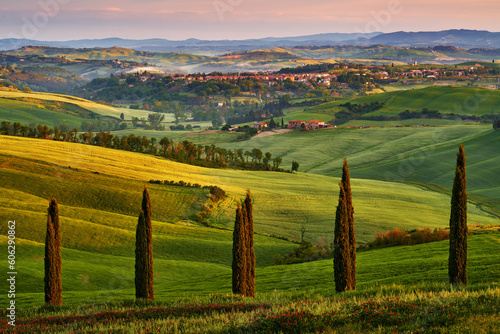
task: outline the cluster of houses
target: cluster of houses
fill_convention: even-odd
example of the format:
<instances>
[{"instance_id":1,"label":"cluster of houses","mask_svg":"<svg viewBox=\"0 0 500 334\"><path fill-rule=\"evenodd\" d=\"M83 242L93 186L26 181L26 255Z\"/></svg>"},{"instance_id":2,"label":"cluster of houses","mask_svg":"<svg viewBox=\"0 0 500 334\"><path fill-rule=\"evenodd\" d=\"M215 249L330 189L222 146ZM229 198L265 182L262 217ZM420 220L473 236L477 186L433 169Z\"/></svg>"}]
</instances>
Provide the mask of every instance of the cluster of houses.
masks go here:
<instances>
[{"instance_id":1,"label":"cluster of houses","mask_svg":"<svg viewBox=\"0 0 500 334\"><path fill-rule=\"evenodd\" d=\"M317 120L304 121L300 120L292 120L294 121L289 121L288 126L289 129L301 128L310 129L316 129L332 127L332 125L328 124L323 121Z\"/></svg>"},{"instance_id":2,"label":"cluster of houses","mask_svg":"<svg viewBox=\"0 0 500 334\"><path fill-rule=\"evenodd\" d=\"M337 75L330 73L312 73L290 74L279 74L271 72L259 72L259 73L227 74L203 75L187 74L177 74L173 76L173 80L184 80L188 82L197 81L201 81L206 82L211 80L218 81L229 81L233 82L250 78L257 80L271 87L287 80L294 82L301 82L314 88L310 83L311 80L328 87L334 84L342 87L342 83L336 83ZM404 71L395 72L392 76L386 71L380 70L375 72L373 69L378 67L367 66L360 69L350 69L355 75L370 76L376 79L380 79L384 80L392 78L421 78L436 79L450 75L458 77L465 77L467 74L466 70L462 69L436 68L438 69L411 69ZM138 75L141 81L146 81L150 79L155 79L154 75L146 76L139 72ZM349 67L344 64L334 64L335 68L346 69L349 71ZM469 72L473 72L479 67L483 67L479 63L467 69Z\"/></svg>"},{"instance_id":3,"label":"cluster of houses","mask_svg":"<svg viewBox=\"0 0 500 334\"><path fill-rule=\"evenodd\" d=\"M303 120L291 120L293 121L289 121L287 129L303 129L312 130L332 127L332 125L319 120L301 121ZM262 122L256 122L251 126L257 129L262 130L268 127L268 123Z\"/></svg>"}]
</instances>

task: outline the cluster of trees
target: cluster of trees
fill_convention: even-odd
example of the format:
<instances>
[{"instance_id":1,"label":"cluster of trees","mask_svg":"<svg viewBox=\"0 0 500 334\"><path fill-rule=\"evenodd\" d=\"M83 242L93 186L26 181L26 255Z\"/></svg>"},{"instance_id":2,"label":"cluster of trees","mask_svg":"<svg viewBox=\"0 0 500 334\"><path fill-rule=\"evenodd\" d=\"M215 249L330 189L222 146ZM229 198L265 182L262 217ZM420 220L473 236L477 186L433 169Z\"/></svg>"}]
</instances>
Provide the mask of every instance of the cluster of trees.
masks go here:
<instances>
[{"instance_id":1,"label":"cluster of trees","mask_svg":"<svg viewBox=\"0 0 500 334\"><path fill-rule=\"evenodd\" d=\"M408 245L414 245L439 241L441 241L449 239L449 230L441 228L432 230L429 228L422 229L418 228L418 229L409 231L396 229L382 233L375 233L375 240L365 245L366 248Z\"/></svg>"},{"instance_id":2,"label":"cluster of trees","mask_svg":"<svg viewBox=\"0 0 500 334\"><path fill-rule=\"evenodd\" d=\"M280 69L277 73L282 74L295 74L318 73L327 73L333 70L337 67L339 67L339 64L311 64L307 65L290 68L290 67Z\"/></svg>"},{"instance_id":3,"label":"cluster of trees","mask_svg":"<svg viewBox=\"0 0 500 334\"><path fill-rule=\"evenodd\" d=\"M268 86L252 75L245 76L241 74L237 79L229 80L219 80L213 79L205 81L201 80L188 81L185 79L144 72L131 74L122 74L108 78L96 78L80 89L75 91L74 94L94 101L130 103L131 108L139 108L164 113L174 113L177 123L184 121L190 112L194 121L212 121L215 127L220 126L225 123L234 124L261 120L271 116L279 117L283 116L283 110L289 107L291 96L287 94L279 94L278 101L273 102L261 103L250 98L241 102L237 100L231 101L232 97L241 93L250 94L261 98L264 93L285 92L292 92L308 98L330 96L329 92L312 81L313 88L301 82L294 82L288 79L283 82L278 81L272 86ZM227 100L223 106L219 105L220 99L215 99L216 96L224 96ZM205 74L195 74L194 77L205 77Z\"/></svg>"},{"instance_id":4,"label":"cluster of trees","mask_svg":"<svg viewBox=\"0 0 500 334\"><path fill-rule=\"evenodd\" d=\"M87 132L79 133L77 128L64 132L57 127L53 129L46 126L29 127L16 122L11 127L10 122L1 122L0 134L71 142L142 153L157 155L180 162L207 167L223 167L240 168L253 170L284 171L280 166L282 161L280 157L273 158L270 152L263 153L260 149L254 147L251 151L240 149L230 150L213 145L197 145L187 140L177 143L165 137L160 140L132 134L120 137L109 132Z\"/></svg>"},{"instance_id":5,"label":"cluster of trees","mask_svg":"<svg viewBox=\"0 0 500 334\"><path fill-rule=\"evenodd\" d=\"M493 129L497 130L500 129L500 119L498 120L496 120L493 124Z\"/></svg>"},{"instance_id":6,"label":"cluster of trees","mask_svg":"<svg viewBox=\"0 0 500 334\"><path fill-rule=\"evenodd\" d=\"M379 102L380 101L375 101L375 102L359 104L353 104L349 102L339 105L345 109L336 113L335 118L335 124L339 125L347 122L354 119L362 119L361 116L368 113L378 110L383 107L383 103Z\"/></svg>"},{"instance_id":7,"label":"cluster of trees","mask_svg":"<svg viewBox=\"0 0 500 334\"><path fill-rule=\"evenodd\" d=\"M263 93L265 89L259 79L251 77L244 78L240 78L233 80L209 80L205 81L197 80L187 83L186 80L180 79L175 80L172 76L166 76L145 72L126 75L122 74L108 78L98 78L93 80L77 92L85 98L101 99L108 102L119 100L135 101L143 99L151 105L156 101L180 101L192 105L207 101L207 97L223 94L226 98L230 98L242 92L249 92L259 94ZM144 81L140 78L147 78Z\"/></svg>"},{"instance_id":8,"label":"cluster of trees","mask_svg":"<svg viewBox=\"0 0 500 334\"><path fill-rule=\"evenodd\" d=\"M14 122L11 126L11 122L3 121L0 128L0 135L8 135L26 137L44 139L50 139L66 141L73 142L78 142L78 128L70 129L66 126L64 130L58 127L50 128L46 125L39 124L36 126L21 125L19 122Z\"/></svg>"},{"instance_id":9,"label":"cluster of trees","mask_svg":"<svg viewBox=\"0 0 500 334\"><path fill-rule=\"evenodd\" d=\"M357 73L346 72L337 76L337 82L347 84L349 88L356 90L358 90L363 87L364 87L366 82L368 82L372 81L372 76L370 75L361 75Z\"/></svg>"},{"instance_id":10,"label":"cluster of trees","mask_svg":"<svg viewBox=\"0 0 500 334\"><path fill-rule=\"evenodd\" d=\"M176 182L177 181L161 180L150 180L148 183L153 184L176 185L184 187L190 187L208 189L210 194L212 195L211 198L213 202L217 202L222 199L226 197L226 194L224 190L217 186L201 186L200 184L196 183L192 184L189 182L180 181Z\"/></svg>"},{"instance_id":11,"label":"cluster of trees","mask_svg":"<svg viewBox=\"0 0 500 334\"><path fill-rule=\"evenodd\" d=\"M70 92L73 87L83 86L87 81L75 73L67 70L55 67L48 67L44 66L38 67L18 67L14 68L11 66L0 66L0 78L12 83L20 87L29 87L33 90L45 92L54 92L65 93Z\"/></svg>"},{"instance_id":12,"label":"cluster of trees","mask_svg":"<svg viewBox=\"0 0 500 334\"><path fill-rule=\"evenodd\" d=\"M319 242L313 243L303 240L298 248L294 249L291 253L284 255L278 254L273 257L273 264L276 265L290 264L308 262L325 259L332 258L334 250L334 245L328 243L324 237Z\"/></svg>"},{"instance_id":13,"label":"cluster of trees","mask_svg":"<svg viewBox=\"0 0 500 334\"><path fill-rule=\"evenodd\" d=\"M250 297L255 297L255 266L256 262L255 258L253 228L253 205L250 192L248 190L246 198L241 204L238 204L236 211L235 223L233 233L233 246L232 277L232 290L234 294Z\"/></svg>"}]
</instances>

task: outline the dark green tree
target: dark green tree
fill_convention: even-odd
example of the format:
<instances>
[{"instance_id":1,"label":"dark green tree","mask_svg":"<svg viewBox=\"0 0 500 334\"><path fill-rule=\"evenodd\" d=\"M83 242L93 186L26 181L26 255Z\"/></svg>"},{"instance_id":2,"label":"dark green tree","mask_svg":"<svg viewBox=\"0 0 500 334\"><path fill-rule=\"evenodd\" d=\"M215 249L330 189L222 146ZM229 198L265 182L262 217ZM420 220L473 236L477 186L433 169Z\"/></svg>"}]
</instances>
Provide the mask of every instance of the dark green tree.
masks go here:
<instances>
[{"instance_id":1,"label":"dark green tree","mask_svg":"<svg viewBox=\"0 0 500 334\"><path fill-rule=\"evenodd\" d=\"M459 144L459 152L457 156L456 172L452 192L450 222L450 233L449 238L450 242L449 255L449 264L448 268L450 283L454 285L460 284L467 285L468 278L467 275L467 237L468 233L467 220L467 204L466 181L466 162L463 144Z\"/></svg>"},{"instance_id":2,"label":"dark green tree","mask_svg":"<svg viewBox=\"0 0 500 334\"><path fill-rule=\"evenodd\" d=\"M147 249L146 224L144 212L141 210L136 230L136 238L135 261L135 277L136 299L148 299L148 262Z\"/></svg>"},{"instance_id":3,"label":"dark green tree","mask_svg":"<svg viewBox=\"0 0 500 334\"><path fill-rule=\"evenodd\" d=\"M493 125L493 129L497 130L500 129L500 120L498 120L494 122Z\"/></svg>"},{"instance_id":4,"label":"dark green tree","mask_svg":"<svg viewBox=\"0 0 500 334\"><path fill-rule=\"evenodd\" d=\"M158 129L165 118L165 115L160 113L150 113L152 114L148 114L148 120L152 129Z\"/></svg>"},{"instance_id":5,"label":"dark green tree","mask_svg":"<svg viewBox=\"0 0 500 334\"><path fill-rule=\"evenodd\" d=\"M137 128L139 120L137 117L132 117L132 123L134 128Z\"/></svg>"},{"instance_id":6,"label":"dark green tree","mask_svg":"<svg viewBox=\"0 0 500 334\"><path fill-rule=\"evenodd\" d=\"M10 122L4 121L1 124L0 130L0 134L3 135L9 135L10 133Z\"/></svg>"},{"instance_id":7,"label":"dark green tree","mask_svg":"<svg viewBox=\"0 0 500 334\"><path fill-rule=\"evenodd\" d=\"M272 117L269 123L269 128L272 129L276 128L276 124L273 118Z\"/></svg>"},{"instance_id":8,"label":"dark green tree","mask_svg":"<svg viewBox=\"0 0 500 334\"><path fill-rule=\"evenodd\" d=\"M62 289L61 270L62 266L61 251L60 226L59 222L58 205L55 198L51 198L49 204L47 222L47 228L45 244L45 256L44 260L45 274L44 280L45 286L45 303L58 307L62 305Z\"/></svg>"},{"instance_id":9,"label":"dark green tree","mask_svg":"<svg viewBox=\"0 0 500 334\"><path fill-rule=\"evenodd\" d=\"M246 216L238 204L236 211L235 224L233 234L233 246L232 277L232 286L233 294L236 294L244 296L246 295L247 279L247 264L246 253L247 255L246 245L245 224Z\"/></svg>"},{"instance_id":10,"label":"dark green tree","mask_svg":"<svg viewBox=\"0 0 500 334\"><path fill-rule=\"evenodd\" d=\"M351 190L349 170L346 158L344 158L343 172L341 181L345 194L345 200L347 213L347 217L349 229L350 262L350 270L351 274L350 283L350 289L355 291L356 285L356 237L354 227L354 210L352 202L352 195Z\"/></svg>"},{"instance_id":11,"label":"dark green tree","mask_svg":"<svg viewBox=\"0 0 500 334\"><path fill-rule=\"evenodd\" d=\"M246 216L245 222L246 238L246 248L247 272L246 297L255 297L255 267L256 263L254 247L254 238L253 209L253 204L251 196L250 191L248 191L245 201L243 203L242 210Z\"/></svg>"},{"instance_id":12,"label":"dark green tree","mask_svg":"<svg viewBox=\"0 0 500 334\"><path fill-rule=\"evenodd\" d=\"M348 212L348 208L345 191L342 182L339 183L340 188L339 203L336 212L334 242L334 270L335 288L337 292L342 292L350 290L351 286L350 282L351 278L351 272L350 268L351 264L349 237Z\"/></svg>"},{"instance_id":13,"label":"dark green tree","mask_svg":"<svg viewBox=\"0 0 500 334\"><path fill-rule=\"evenodd\" d=\"M148 266L148 299L155 300L154 293L154 282L153 259L153 251L152 228L152 214L151 203L149 193L147 188L145 184L143 192L142 209L144 213L146 233L147 258Z\"/></svg>"},{"instance_id":14,"label":"dark green tree","mask_svg":"<svg viewBox=\"0 0 500 334\"><path fill-rule=\"evenodd\" d=\"M292 163L292 167L291 172L293 173L294 171L298 171L299 167L300 166L298 162L294 161Z\"/></svg>"}]
</instances>

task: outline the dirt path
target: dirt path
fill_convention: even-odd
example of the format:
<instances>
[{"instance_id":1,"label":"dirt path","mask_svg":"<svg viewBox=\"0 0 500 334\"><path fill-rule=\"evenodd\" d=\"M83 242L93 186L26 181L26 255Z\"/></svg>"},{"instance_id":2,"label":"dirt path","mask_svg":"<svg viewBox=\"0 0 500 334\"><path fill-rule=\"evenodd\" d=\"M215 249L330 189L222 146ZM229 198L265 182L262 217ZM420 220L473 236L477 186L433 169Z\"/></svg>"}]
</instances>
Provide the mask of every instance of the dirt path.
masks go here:
<instances>
[{"instance_id":1,"label":"dirt path","mask_svg":"<svg viewBox=\"0 0 500 334\"><path fill-rule=\"evenodd\" d=\"M279 130L274 130L262 132L251 138L252 139L263 137L265 137L275 135L282 134L293 131L292 129L277 129Z\"/></svg>"}]
</instances>

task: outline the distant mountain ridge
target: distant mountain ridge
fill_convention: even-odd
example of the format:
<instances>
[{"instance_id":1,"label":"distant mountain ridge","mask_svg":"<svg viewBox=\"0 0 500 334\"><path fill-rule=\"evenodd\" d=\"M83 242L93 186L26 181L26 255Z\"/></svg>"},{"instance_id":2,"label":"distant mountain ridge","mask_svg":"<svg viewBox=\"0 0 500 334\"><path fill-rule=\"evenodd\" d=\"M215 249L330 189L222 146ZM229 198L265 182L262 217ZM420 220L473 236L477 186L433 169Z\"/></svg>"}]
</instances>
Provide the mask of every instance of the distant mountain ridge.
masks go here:
<instances>
[{"instance_id":1,"label":"distant mountain ridge","mask_svg":"<svg viewBox=\"0 0 500 334\"><path fill-rule=\"evenodd\" d=\"M269 48L278 46L287 47L291 47L299 45L312 45L341 44L345 41L351 41L366 40L382 33L377 32L368 34L358 33L330 33L292 37L272 37L257 39L235 40L201 40L192 38L180 41L174 41L160 38L139 40L116 38L71 40L69 41L42 41L23 39L0 39L0 50L12 50L28 45L47 46L69 48L82 48L111 47L115 46L145 51L175 51L188 49L193 50L207 50L224 51L249 50L263 48Z\"/></svg>"},{"instance_id":2,"label":"distant mountain ridge","mask_svg":"<svg viewBox=\"0 0 500 334\"><path fill-rule=\"evenodd\" d=\"M500 33L476 30L454 30L422 32L403 32L385 33L377 32L364 34L360 33L329 33L291 37L272 37L257 39L235 40L201 40L192 38L180 41L175 41L159 38L139 40L116 38L72 40L68 41L40 41L24 39L0 39L0 50L14 50L26 45L43 45L57 47L78 48L110 47L115 46L145 51L175 51L188 50L211 51L237 51L276 47L315 46L326 45L386 45L407 47L411 46L420 47L443 45L452 45L464 48L500 48Z\"/></svg>"},{"instance_id":3,"label":"distant mountain ridge","mask_svg":"<svg viewBox=\"0 0 500 334\"><path fill-rule=\"evenodd\" d=\"M378 44L405 47L422 47L442 45L451 45L463 48L500 48L500 33L496 33L487 31L471 30L465 30L450 30L431 32L398 32L382 34L370 38L369 43Z\"/></svg>"},{"instance_id":4,"label":"distant mountain ridge","mask_svg":"<svg viewBox=\"0 0 500 334\"><path fill-rule=\"evenodd\" d=\"M201 40L192 38L180 41L175 41L159 38L138 40L117 38L70 40L71 41L40 41L24 39L0 39L0 50L13 50L28 45L68 48L106 48L116 46L140 51L201 52L211 51L216 52L222 52L243 51L261 49L267 49L275 47L328 46L348 45L361 46L381 45L405 47L434 47L439 45L454 46L467 49L478 48L486 48L493 49L500 48L500 32L493 32L478 30L455 30L412 32L403 32L383 33L379 32L369 33L329 33L291 37L270 37L258 39L234 40Z\"/></svg>"}]
</instances>

